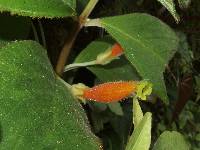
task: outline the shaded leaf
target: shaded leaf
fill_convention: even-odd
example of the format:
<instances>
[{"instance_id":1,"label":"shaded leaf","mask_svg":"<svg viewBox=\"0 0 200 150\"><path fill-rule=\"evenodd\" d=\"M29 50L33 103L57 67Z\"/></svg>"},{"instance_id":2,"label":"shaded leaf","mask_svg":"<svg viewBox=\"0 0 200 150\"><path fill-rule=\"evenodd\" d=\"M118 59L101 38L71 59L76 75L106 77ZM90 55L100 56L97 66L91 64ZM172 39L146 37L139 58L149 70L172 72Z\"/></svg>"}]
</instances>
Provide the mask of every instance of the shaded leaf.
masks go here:
<instances>
[{"instance_id":1,"label":"shaded leaf","mask_svg":"<svg viewBox=\"0 0 200 150\"><path fill-rule=\"evenodd\" d=\"M155 144L153 148L153 150L188 150L190 149L189 146L182 135L178 132L174 131L170 132L171 131L166 131L162 133Z\"/></svg>"},{"instance_id":2,"label":"shaded leaf","mask_svg":"<svg viewBox=\"0 0 200 150\"><path fill-rule=\"evenodd\" d=\"M191 0L178 0L178 1L180 8L185 9L187 9L189 6L191 2Z\"/></svg>"},{"instance_id":3,"label":"shaded leaf","mask_svg":"<svg viewBox=\"0 0 200 150\"><path fill-rule=\"evenodd\" d=\"M108 106L111 111L117 115L123 116L121 115L123 115L123 111L121 106L119 102L115 102L113 103L108 103Z\"/></svg>"},{"instance_id":4,"label":"shaded leaf","mask_svg":"<svg viewBox=\"0 0 200 150\"><path fill-rule=\"evenodd\" d=\"M125 50L125 54L128 59L136 69L141 76L145 79L149 79L153 83L154 91L158 96L160 96L165 103L168 103L168 99L164 82L163 78L163 74L165 67L177 48L178 43L178 39L174 32L165 24L158 19L146 14L138 13L124 15L120 16L103 18L101 21L106 30L120 43Z\"/></svg>"},{"instance_id":5,"label":"shaded leaf","mask_svg":"<svg viewBox=\"0 0 200 150\"><path fill-rule=\"evenodd\" d=\"M15 16L11 16L4 14L0 14L0 32L0 47L8 43L9 42L14 40L25 39L27 38L30 30L30 18L20 17Z\"/></svg>"},{"instance_id":6,"label":"shaded leaf","mask_svg":"<svg viewBox=\"0 0 200 150\"><path fill-rule=\"evenodd\" d=\"M6 45L7 43L8 45L8 42L4 40L0 39L0 48Z\"/></svg>"},{"instance_id":7,"label":"shaded leaf","mask_svg":"<svg viewBox=\"0 0 200 150\"><path fill-rule=\"evenodd\" d=\"M168 12L169 11L176 21L177 22L181 21L180 20L180 18L177 12L176 11L175 7L174 0L158 0L163 6L167 8Z\"/></svg>"},{"instance_id":8,"label":"shaded leaf","mask_svg":"<svg viewBox=\"0 0 200 150\"><path fill-rule=\"evenodd\" d=\"M150 146L151 140L151 121L152 119L151 114L152 113L149 112L145 113L145 114L143 118L138 125L134 130L131 136L127 145L126 150L148 150Z\"/></svg>"},{"instance_id":9,"label":"shaded leaf","mask_svg":"<svg viewBox=\"0 0 200 150\"><path fill-rule=\"evenodd\" d=\"M32 41L22 41L20 42L13 42L5 46L0 49L0 105L0 116L1 134L2 138L0 144L0 149L3 150L13 149L20 150L27 150L27 148L40 150L45 149L57 149L61 150L68 149L88 149L89 146L92 149L99 149L99 144L89 128L85 114L78 102L73 99L70 93L63 83L56 79L45 50L38 44Z\"/></svg>"},{"instance_id":10,"label":"shaded leaf","mask_svg":"<svg viewBox=\"0 0 200 150\"><path fill-rule=\"evenodd\" d=\"M195 138L195 140L199 141L200 143L200 133L198 133Z\"/></svg>"},{"instance_id":11,"label":"shaded leaf","mask_svg":"<svg viewBox=\"0 0 200 150\"><path fill-rule=\"evenodd\" d=\"M195 76L195 83L196 81L195 91L197 94L196 98L196 102L198 102L200 99L200 76Z\"/></svg>"},{"instance_id":12,"label":"shaded leaf","mask_svg":"<svg viewBox=\"0 0 200 150\"><path fill-rule=\"evenodd\" d=\"M88 105L89 104L91 109L96 112L101 112L106 110L107 108L107 104L105 103L101 103L93 101L88 101Z\"/></svg>"},{"instance_id":13,"label":"shaded leaf","mask_svg":"<svg viewBox=\"0 0 200 150\"><path fill-rule=\"evenodd\" d=\"M131 130L132 122L132 105L131 101L126 100L128 101L124 102L122 102L121 105L123 109L123 114L125 115L121 116L117 115L113 116L110 118L110 122L114 130L118 135L120 138L120 142L117 144L120 150L124 150L127 144L127 141L130 136L129 135Z\"/></svg>"},{"instance_id":14,"label":"shaded leaf","mask_svg":"<svg viewBox=\"0 0 200 150\"><path fill-rule=\"evenodd\" d=\"M71 16L75 15L75 9L76 1L74 0L28 0L30 1L24 0L0 0L0 11L8 11L14 14L25 16L38 17L47 17L45 18L61 17Z\"/></svg>"}]
</instances>

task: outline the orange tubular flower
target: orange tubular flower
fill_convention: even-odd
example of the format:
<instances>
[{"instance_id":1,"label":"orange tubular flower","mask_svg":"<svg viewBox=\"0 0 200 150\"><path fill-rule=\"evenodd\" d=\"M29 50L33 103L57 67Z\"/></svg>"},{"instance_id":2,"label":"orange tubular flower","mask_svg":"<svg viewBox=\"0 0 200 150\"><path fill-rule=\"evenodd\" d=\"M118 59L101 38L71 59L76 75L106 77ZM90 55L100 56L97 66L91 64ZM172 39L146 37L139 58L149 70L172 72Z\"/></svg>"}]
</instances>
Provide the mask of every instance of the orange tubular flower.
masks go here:
<instances>
[{"instance_id":1,"label":"orange tubular flower","mask_svg":"<svg viewBox=\"0 0 200 150\"><path fill-rule=\"evenodd\" d=\"M119 43L115 43L112 47L112 51L111 56L113 57L117 57L123 54L123 49Z\"/></svg>"},{"instance_id":2,"label":"orange tubular flower","mask_svg":"<svg viewBox=\"0 0 200 150\"><path fill-rule=\"evenodd\" d=\"M92 88L85 89L83 92L83 97L84 99L93 100L99 102L107 103L111 102L115 102L121 100L130 96L135 92L136 92L137 88L138 82L132 81L121 81L117 82L110 82L98 85Z\"/></svg>"}]
</instances>

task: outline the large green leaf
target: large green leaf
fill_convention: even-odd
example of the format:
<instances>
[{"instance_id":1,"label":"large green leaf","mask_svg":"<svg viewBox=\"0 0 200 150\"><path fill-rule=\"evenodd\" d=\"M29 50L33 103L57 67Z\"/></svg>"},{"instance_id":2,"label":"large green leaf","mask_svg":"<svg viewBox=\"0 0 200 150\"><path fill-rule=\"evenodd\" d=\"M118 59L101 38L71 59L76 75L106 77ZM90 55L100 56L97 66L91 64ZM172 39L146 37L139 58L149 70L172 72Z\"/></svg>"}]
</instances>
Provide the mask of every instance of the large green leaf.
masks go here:
<instances>
[{"instance_id":1,"label":"large green leaf","mask_svg":"<svg viewBox=\"0 0 200 150\"><path fill-rule=\"evenodd\" d=\"M0 47L11 41L16 40L23 39L27 39L30 29L31 25L30 22L30 18L21 17L5 15L6 14L0 14Z\"/></svg>"},{"instance_id":2,"label":"large green leaf","mask_svg":"<svg viewBox=\"0 0 200 150\"><path fill-rule=\"evenodd\" d=\"M124 15L120 16L103 18L101 21L102 24L105 28L122 46L125 50L125 54L129 61L133 64L140 75L145 79L149 79L153 84L154 88L154 92L161 97L164 102L168 103L168 99L167 97L166 90L163 78L163 74L165 67L177 48L178 43L178 39L174 32L165 24L158 19L152 16L146 14L138 13Z\"/></svg>"},{"instance_id":3,"label":"large green leaf","mask_svg":"<svg viewBox=\"0 0 200 150\"><path fill-rule=\"evenodd\" d=\"M176 21L177 22L179 22L180 18L177 12L176 11L175 7L174 0L156 0L158 1L165 7L166 7L168 11L169 11Z\"/></svg>"},{"instance_id":4,"label":"large green leaf","mask_svg":"<svg viewBox=\"0 0 200 150\"><path fill-rule=\"evenodd\" d=\"M38 44L32 41L23 41L19 42L15 42L8 44L0 49L0 119L1 135L0 150L9 150L13 149L20 150L35 149L33 150L54 149L64 150L67 149L74 150L79 149L84 150L88 150L88 148L94 149L99 149L100 145L97 141L97 139L91 132L88 126L87 120L84 112L77 101L73 99L65 85L55 78L54 73L47 57L46 51Z\"/></svg>"},{"instance_id":5,"label":"large green leaf","mask_svg":"<svg viewBox=\"0 0 200 150\"><path fill-rule=\"evenodd\" d=\"M166 131L162 133L155 144L153 150L188 150L190 149L188 144L185 140L183 136L178 132L174 131L170 132L171 131Z\"/></svg>"},{"instance_id":6,"label":"large green leaf","mask_svg":"<svg viewBox=\"0 0 200 150\"><path fill-rule=\"evenodd\" d=\"M0 0L0 11L8 11L12 13L12 14L16 14L25 16L38 17L44 17L48 18L59 17L63 17L75 15L75 9L76 1L74 0L27 0Z\"/></svg>"},{"instance_id":7,"label":"large green leaf","mask_svg":"<svg viewBox=\"0 0 200 150\"><path fill-rule=\"evenodd\" d=\"M132 107L133 111L133 123L135 127L139 124L143 117L143 113L139 103L138 99L133 99L133 109Z\"/></svg>"},{"instance_id":8,"label":"large green leaf","mask_svg":"<svg viewBox=\"0 0 200 150\"><path fill-rule=\"evenodd\" d=\"M119 59L115 60L108 64L103 66L102 65L98 65L90 67L86 67L91 71L102 81L105 82L109 81L126 80L138 80L139 78L136 71L135 70L126 59L122 56ZM105 39L99 40L93 42L80 53L77 57L75 61L75 63L79 63L89 61L95 60L98 54L103 52L113 45L114 41L111 39L107 37Z\"/></svg>"},{"instance_id":9,"label":"large green leaf","mask_svg":"<svg viewBox=\"0 0 200 150\"><path fill-rule=\"evenodd\" d=\"M150 146L151 140L151 123L152 117L150 112L147 112L144 116L143 118L134 130L134 131L131 136L127 145L126 150L148 150Z\"/></svg>"}]
</instances>

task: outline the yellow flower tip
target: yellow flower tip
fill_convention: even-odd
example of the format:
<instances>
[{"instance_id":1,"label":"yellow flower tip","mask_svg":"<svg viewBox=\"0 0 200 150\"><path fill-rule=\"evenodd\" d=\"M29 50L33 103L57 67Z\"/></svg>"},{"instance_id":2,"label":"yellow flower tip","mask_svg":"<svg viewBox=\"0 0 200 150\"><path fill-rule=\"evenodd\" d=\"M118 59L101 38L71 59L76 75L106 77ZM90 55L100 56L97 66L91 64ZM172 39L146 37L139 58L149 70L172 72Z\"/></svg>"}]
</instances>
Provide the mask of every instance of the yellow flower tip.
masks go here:
<instances>
[{"instance_id":1,"label":"yellow flower tip","mask_svg":"<svg viewBox=\"0 0 200 150\"><path fill-rule=\"evenodd\" d=\"M142 100L146 100L147 99L147 95L148 97L152 92L152 85L153 87L152 83L149 82L145 80L143 81L141 81L138 85L136 93L136 96Z\"/></svg>"},{"instance_id":2,"label":"yellow flower tip","mask_svg":"<svg viewBox=\"0 0 200 150\"><path fill-rule=\"evenodd\" d=\"M110 48L104 52L100 53L97 57L96 59L96 63L99 64L104 65L110 63L111 59L110 58L111 53L112 55L112 51L110 49Z\"/></svg>"},{"instance_id":3,"label":"yellow flower tip","mask_svg":"<svg viewBox=\"0 0 200 150\"><path fill-rule=\"evenodd\" d=\"M79 84L73 84L71 87L71 92L74 97L80 100L81 100L81 103L82 101L85 105L86 102L84 98L83 97L84 91L89 88L89 87L81 83L77 83Z\"/></svg>"}]
</instances>

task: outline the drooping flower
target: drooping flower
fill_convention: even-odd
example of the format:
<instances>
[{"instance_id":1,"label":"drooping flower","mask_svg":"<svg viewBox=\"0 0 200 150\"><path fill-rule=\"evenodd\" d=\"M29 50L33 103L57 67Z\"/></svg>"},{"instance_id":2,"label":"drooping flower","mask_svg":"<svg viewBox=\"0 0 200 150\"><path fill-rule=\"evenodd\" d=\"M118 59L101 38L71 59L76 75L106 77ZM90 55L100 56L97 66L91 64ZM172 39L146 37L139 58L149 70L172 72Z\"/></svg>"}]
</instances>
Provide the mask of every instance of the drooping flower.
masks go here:
<instances>
[{"instance_id":1,"label":"drooping flower","mask_svg":"<svg viewBox=\"0 0 200 150\"><path fill-rule=\"evenodd\" d=\"M149 82L145 80L143 81L127 81L109 82L97 85L91 88L88 87L81 83L72 85L71 90L73 95L77 98L81 100L85 103L85 100L89 100L98 102L107 103L119 101L134 95L140 99L142 100L146 100L148 95L150 95L152 91L152 84Z\"/></svg>"},{"instance_id":2,"label":"drooping flower","mask_svg":"<svg viewBox=\"0 0 200 150\"><path fill-rule=\"evenodd\" d=\"M138 83L134 81L120 81L118 82L110 82L98 85L93 87L94 88L85 89L83 93L83 96L85 99L92 100L99 102L104 102L108 103L111 102L115 102L126 98L132 95L137 89L137 87Z\"/></svg>"}]
</instances>

